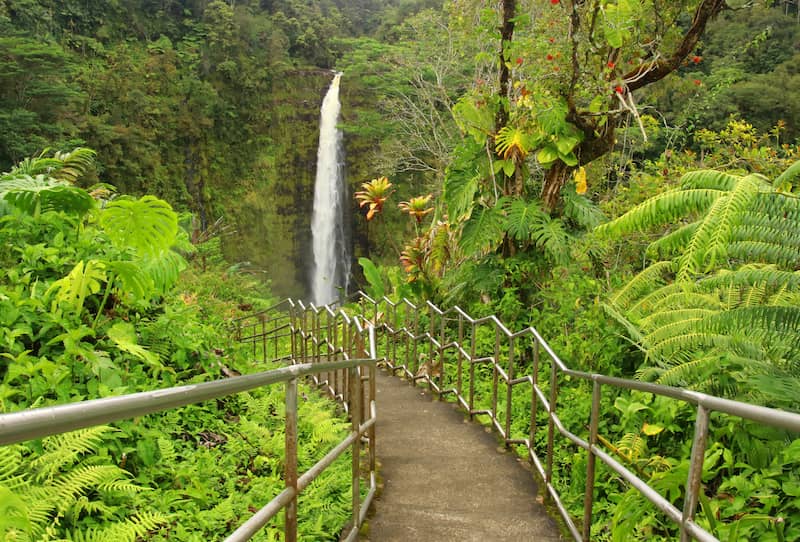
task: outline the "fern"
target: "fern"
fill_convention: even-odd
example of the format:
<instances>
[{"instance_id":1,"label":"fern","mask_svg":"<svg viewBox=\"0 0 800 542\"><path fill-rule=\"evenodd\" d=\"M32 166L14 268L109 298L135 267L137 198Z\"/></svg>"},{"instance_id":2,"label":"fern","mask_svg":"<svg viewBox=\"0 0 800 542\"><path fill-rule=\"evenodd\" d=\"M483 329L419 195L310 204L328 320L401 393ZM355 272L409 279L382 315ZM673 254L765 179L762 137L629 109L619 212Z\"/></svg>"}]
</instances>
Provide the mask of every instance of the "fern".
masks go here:
<instances>
[{"instance_id":1,"label":"fern","mask_svg":"<svg viewBox=\"0 0 800 542\"><path fill-rule=\"evenodd\" d=\"M647 365L641 368L639 377L656 379L662 383L691 386L717 392L742 393L741 382L764 382L754 376L776 372L797 377L800 371L800 274L795 270L800 259L800 200L792 195L773 191L766 179L758 175L738 176L719 172L703 171L685 175L678 189L652 199L598 230L627 231L686 219L678 228L650 245L649 252L674 259L652 264L611 298L608 312L627 325L630 335L647 355ZM723 365L734 378L720 378ZM785 176L795 175L790 167Z\"/></svg>"},{"instance_id":2,"label":"fern","mask_svg":"<svg viewBox=\"0 0 800 542\"><path fill-rule=\"evenodd\" d=\"M166 519L150 515L141 516L142 520L120 521L120 531L115 531L115 516L121 498L131 496L147 489L131 482L131 474L94 456L116 430L105 425L42 439L40 454L32 458L28 449L21 445L0 447L0 495L3 503L14 504L14 511L10 512L11 521L4 521L0 514L0 533L22 542L32 540L55 539L60 528L71 529L75 537L84 536L74 526L88 516L98 519L102 518L112 533L121 533L126 529L134 528L140 535ZM146 526L136 530L136 524Z\"/></svg>"},{"instance_id":3,"label":"fern","mask_svg":"<svg viewBox=\"0 0 800 542\"><path fill-rule=\"evenodd\" d=\"M103 528L91 528L85 531L73 531L68 538L73 542L104 542L112 540L116 542L135 542L143 538L149 532L170 521L170 516L154 512L139 512L137 515Z\"/></svg>"}]
</instances>

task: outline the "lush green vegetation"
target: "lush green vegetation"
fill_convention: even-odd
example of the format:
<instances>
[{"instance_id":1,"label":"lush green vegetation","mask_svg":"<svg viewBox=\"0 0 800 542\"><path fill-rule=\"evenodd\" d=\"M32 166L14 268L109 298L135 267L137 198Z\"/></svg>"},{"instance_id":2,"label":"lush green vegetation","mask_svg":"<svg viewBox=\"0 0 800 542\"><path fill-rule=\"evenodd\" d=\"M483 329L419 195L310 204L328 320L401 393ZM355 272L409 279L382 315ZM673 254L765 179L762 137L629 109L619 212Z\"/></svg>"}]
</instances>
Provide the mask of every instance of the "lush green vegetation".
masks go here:
<instances>
[{"instance_id":1,"label":"lush green vegetation","mask_svg":"<svg viewBox=\"0 0 800 542\"><path fill-rule=\"evenodd\" d=\"M222 368L250 370L219 330L238 305L257 306L268 293L225 265L223 256L267 280L278 294L303 295L319 100L332 68L343 70L343 122L355 214L357 247L365 283L372 293L459 305L475 316L496 313L511 327L535 325L566 362L576 368L670 384L799 411L797 169L800 114L794 94L798 76L798 7L782 2L606 0L596 2L504 0L500 2L399 0L106 2L0 0L0 171L11 171L0 183L0 259L7 272L0 285L4 411L220 376ZM274 492L280 459L271 446L280 436L267 412L279 408L277 397L266 391L220 404L15 448L0 459L0 491L8 491L9 525L21 538L103 538L113 528L165 539L172 524L197 527L179 539L213 539ZM788 540L800 538L796 436L720 418L711 419L714 443L707 453L700 520L722 540ZM607 448L676 503L685 480L692 412L651 396L606 396L614 411L600 424ZM672 539L674 528L607 472L600 479L593 535L601 540ZM583 503L583 453L564 445L558 451L559 487L573 512ZM591 390L576 387L561 405L564 420L585 424ZM324 506L303 527L315 537L333 536L342 511ZM47 490L96 465L104 478L75 479L70 499ZM101 165L90 169L90 151L39 155L44 148L70 149L95 148ZM336 486L323 484L306 498L319 505ZM325 435L307 433L310 442L336 434L336 421ZM126 527L121 509L140 511ZM170 206L193 213L194 223L175 214ZM326 409L313 400L311 417Z\"/></svg>"},{"instance_id":2,"label":"lush green vegetation","mask_svg":"<svg viewBox=\"0 0 800 542\"><path fill-rule=\"evenodd\" d=\"M90 193L74 185L92 165L92 151L77 149L71 153L25 160L0 179L0 252L5 273L0 281L0 410L6 412L208 380L260 369L232 340L225 328L236 314L271 302L268 292L254 280L220 265L218 236L193 247L185 221L165 201L152 197L117 196L101 185ZM206 540L222 538L283 489L283 387L274 387L120 423L0 448L0 531L6 540ZM300 522L302 536L319 540L333 539L348 517L349 465L343 458L321 476L299 500L308 512ZM307 389L300 407L300 468L309 468L346 430L330 402ZM280 524L268 527L258 539L274 540Z\"/></svg>"}]
</instances>

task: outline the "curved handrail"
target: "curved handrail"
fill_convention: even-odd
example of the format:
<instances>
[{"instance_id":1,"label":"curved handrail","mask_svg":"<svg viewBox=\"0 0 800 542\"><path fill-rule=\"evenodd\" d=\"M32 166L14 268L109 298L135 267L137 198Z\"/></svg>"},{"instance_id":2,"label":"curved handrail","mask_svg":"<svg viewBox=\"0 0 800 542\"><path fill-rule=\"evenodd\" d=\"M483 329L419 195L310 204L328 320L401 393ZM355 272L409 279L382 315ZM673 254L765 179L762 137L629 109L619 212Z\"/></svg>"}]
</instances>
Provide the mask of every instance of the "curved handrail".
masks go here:
<instances>
[{"instance_id":1,"label":"curved handrail","mask_svg":"<svg viewBox=\"0 0 800 542\"><path fill-rule=\"evenodd\" d=\"M683 542L692 538L703 541L718 540L694 521L707 438L710 412L718 412L800 433L800 414L743 403L688 390L571 369L563 362L533 325L513 332L495 315L474 318L457 305L444 310L429 301L419 307L406 298L394 301L385 296L380 300L375 300L363 292L356 292L351 298L356 302L350 310L377 315L381 305L389 309L381 322L372 322L383 337L383 358L390 369L400 371L414 382L424 379L432 390L442 395L449 394L471 415L487 416L507 445L518 444L527 447L528 456L545 483L546 493L553 501L575 540L588 540L591 524L596 459L600 459L678 525ZM598 445L598 427L602 386L644 392L674 399L697 407L697 414L683 509L679 509ZM552 482L553 470L554 438L557 433L587 452L587 479L581 530L577 527ZM592 383L592 403L588 441L569 431L557 414L559 378L565 376ZM511 399L515 386L529 385L531 392L530 433L526 439L511 438ZM475 408L475 365L488 362L492 368L491 408ZM545 456L540 458L535 448L536 420L539 405L547 415L547 446ZM475 331L481 326L490 326L495 332L494 350L489 356L476 352ZM515 356L524 354L517 343L532 340L533 363L530 373L516 376ZM456 356L456 386L445 389L443 377L447 351ZM550 377L545 389L538 382L542 356L550 362ZM435 357L440 365L438 378L432 370L422 371L419 354L425 354L431 367ZM419 319L423 310L427 311L430 329L421 331ZM447 327L448 323L458 322L458 339L451 340L447 335L455 331ZM465 396L462 373L469 371L468 390ZM504 387L505 412L500 410L500 388ZM399 321L398 310L404 306L403 323ZM405 352L405 361L397 359L398 350Z\"/></svg>"}]
</instances>

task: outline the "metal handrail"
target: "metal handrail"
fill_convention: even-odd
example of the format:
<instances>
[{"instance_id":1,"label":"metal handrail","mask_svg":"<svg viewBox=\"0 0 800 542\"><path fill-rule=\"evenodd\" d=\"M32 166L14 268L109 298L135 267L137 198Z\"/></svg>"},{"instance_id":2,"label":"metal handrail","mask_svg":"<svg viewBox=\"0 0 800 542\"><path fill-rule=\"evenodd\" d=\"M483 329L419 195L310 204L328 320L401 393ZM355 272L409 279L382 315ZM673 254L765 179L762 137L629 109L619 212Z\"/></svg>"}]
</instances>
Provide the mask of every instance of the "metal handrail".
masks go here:
<instances>
[{"instance_id":1,"label":"metal handrail","mask_svg":"<svg viewBox=\"0 0 800 542\"><path fill-rule=\"evenodd\" d=\"M558 356L533 326L513 333L494 315L475 319L457 306L444 310L429 302L420 307L405 298L395 302L386 297L376 301L363 292L357 292L354 310L373 324L380 336L375 344L382 345L380 357L392 371L399 371L414 382L421 380L440 396L453 395L457 403L472 416L488 416L491 425L504 440L506 446L521 445L526 448L528 457L545 483L546 495L555 504L574 540L589 540L593 508L596 459L600 459L678 525L682 542L693 539L710 542L718 540L694 521L699 494L711 412L719 412L800 434L800 414L729 400L698 392L570 369ZM639 391L670 398L696 406L697 411L683 508L679 509L597 444L602 386ZM564 505L553 481L554 438L557 433L587 452L587 465L582 524L580 530ZM588 441L566 428L557 414L559 378L568 377L593 383ZM528 438L512 438L512 396L519 385L530 386L531 406ZM476 366L488 364L491 368L491 408L475 408ZM546 453L541 458L534 447L539 406L547 413ZM489 329L488 336L494 331L494 347L492 353L477 352L476 335L480 329ZM444 388L446 353L455 356L456 374L454 387ZM521 364L516 363L517 357L529 355L532 349L531 371L521 376L515 374ZM539 382L540 367L550 359L549 381L544 389ZM420 355L427 355L429 367L438 359L439 377L431 370L421 371ZM420 329L421 316L428 320L428 329ZM398 358L398 350L404 351L405 359ZM530 341L529 348L523 348L522 341ZM505 394L505 404L501 404L500 394ZM465 391L465 377L469 383Z\"/></svg>"},{"instance_id":2,"label":"metal handrail","mask_svg":"<svg viewBox=\"0 0 800 542\"><path fill-rule=\"evenodd\" d=\"M375 423L377 418L374 343L364 346L363 340L374 340L374 328L362 326L357 319L344 315L349 326L363 338L356 348L340 349L326 362L306 363L292 355L292 365L273 370L202 383L34 409L0 415L0 445L6 445L168 410L212 399L217 399L281 382L285 382L285 489L247 520L227 538L225 542L241 542L249 540L283 509L285 513L284 532L286 542L297 542L297 496L348 448L352 449L352 520L343 540L354 541L377 489L375 465ZM317 381L321 373L344 375L341 379L347 386L331 395L342 402L351 419L351 429L347 436L306 472L298 476L297 386L299 378L308 376ZM237 321L240 340L251 343L260 338L266 361L267 339L277 342L288 334L280 333L286 326L264 326L264 335L251 334L242 339L241 328L251 315ZM362 503L360 488L362 440L366 441L369 458L369 489ZM304 330L289 326L293 352L297 335L304 335ZM281 318L267 318L267 313L259 313L254 316L261 322ZM287 302L283 302L274 308L280 308Z\"/></svg>"},{"instance_id":3,"label":"metal handrail","mask_svg":"<svg viewBox=\"0 0 800 542\"><path fill-rule=\"evenodd\" d=\"M287 358L293 363L304 363L316 369L307 374L316 385L341 404L350 417L354 428L350 435L305 474L295 481L301 490L348 446L352 448L352 510L351 527L342 540L349 541L356 540L359 528L365 519L370 505L377 491L377 464L375 452L376 389L375 376L376 347L374 326L333 306L318 307L291 299L287 299L267 310L241 317L234 321L235 339L244 344L252 344L252 357L256 362L280 355L278 344L288 336L290 340L290 353ZM289 504L290 495L282 493L256 515L262 515L267 520L286 505L286 542L293 542L297 539L290 537L288 525L292 522L291 530L296 538L296 505ZM338 359L348 359L354 356L369 357L368 375L343 370L336 365ZM368 490L362 502L360 495L360 483L362 438L365 442L368 479ZM314 326L309 328L309 316ZM287 472L287 485L291 478ZM369 411L362 407L369 404ZM229 540L248 540L247 538Z\"/></svg>"}]
</instances>

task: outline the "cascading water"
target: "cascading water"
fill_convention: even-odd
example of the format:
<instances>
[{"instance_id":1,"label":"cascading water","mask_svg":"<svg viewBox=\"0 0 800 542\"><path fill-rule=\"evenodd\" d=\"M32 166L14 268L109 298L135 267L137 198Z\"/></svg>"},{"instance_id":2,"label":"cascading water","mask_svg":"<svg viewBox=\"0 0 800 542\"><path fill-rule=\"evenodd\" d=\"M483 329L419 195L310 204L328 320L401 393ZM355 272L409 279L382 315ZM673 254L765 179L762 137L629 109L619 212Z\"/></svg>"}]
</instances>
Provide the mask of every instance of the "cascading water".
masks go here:
<instances>
[{"instance_id":1,"label":"cascading water","mask_svg":"<svg viewBox=\"0 0 800 542\"><path fill-rule=\"evenodd\" d=\"M342 288L346 293L350 271L350 261L348 232L345 226L344 211L347 194L344 176L342 140L342 132L336 127L340 111L339 90L341 74L337 72L324 98L321 108L320 132L312 218L313 260L311 279L312 300L317 306L334 302L338 297L336 288Z\"/></svg>"}]
</instances>

